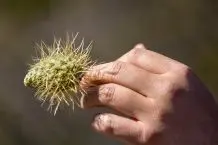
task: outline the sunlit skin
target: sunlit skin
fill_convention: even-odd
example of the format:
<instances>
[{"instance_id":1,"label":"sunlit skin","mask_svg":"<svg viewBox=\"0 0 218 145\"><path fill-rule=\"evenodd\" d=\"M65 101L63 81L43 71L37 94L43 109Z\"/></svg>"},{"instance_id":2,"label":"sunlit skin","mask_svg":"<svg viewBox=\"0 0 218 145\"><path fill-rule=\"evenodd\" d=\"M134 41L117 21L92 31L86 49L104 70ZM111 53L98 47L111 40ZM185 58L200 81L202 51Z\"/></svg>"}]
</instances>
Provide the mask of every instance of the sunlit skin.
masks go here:
<instances>
[{"instance_id":1,"label":"sunlit skin","mask_svg":"<svg viewBox=\"0 0 218 145\"><path fill-rule=\"evenodd\" d=\"M147 49L142 44L138 44L130 51L115 61L93 67L85 76L84 78L88 77L90 82L94 83L98 86L88 88L88 94L82 100L82 106L86 109L99 106L112 108L120 113L118 114L105 113L97 115L93 121L92 127L98 132L132 145L218 145L218 115L217 110L218 108L213 97L209 91L188 66L162 55Z\"/></svg>"}]
</instances>

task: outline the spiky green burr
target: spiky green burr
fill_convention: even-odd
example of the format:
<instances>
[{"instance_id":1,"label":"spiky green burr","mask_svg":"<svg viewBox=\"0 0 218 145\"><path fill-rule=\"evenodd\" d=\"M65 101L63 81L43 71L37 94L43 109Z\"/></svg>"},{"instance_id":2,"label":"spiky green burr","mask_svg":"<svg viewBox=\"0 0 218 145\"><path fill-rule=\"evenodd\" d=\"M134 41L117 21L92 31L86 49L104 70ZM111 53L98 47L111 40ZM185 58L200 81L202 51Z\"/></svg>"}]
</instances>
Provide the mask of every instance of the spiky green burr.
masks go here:
<instances>
[{"instance_id":1,"label":"spiky green burr","mask_svg":"<svg viewBox=\"0 0 218 145\"><path fill-rule=\"evenodd\" d=\"M74 45L77 35L71 37L67 36L67 40L63 41L61 39L57 40L55 38L53 45L49 46L42 42L40 45L37 45L37 49L40 50L40 57L34 60L34 64L30 65L30 69L29 69L27 74L24 79L25 86L28 86L36 89L36 96L40 101L44 102L48 101L49 105L48 109L53 111L55 115L58 109L61 104L65 104L74 108L74 104L78 103L79 99L78 94L83 94L84 92L80 85L81 78L83 77L84 73L88 71L90 67L94 64L90 57L91 43L85 49L84 44L84 39L78 46Z\"/></svg>"}]
</instances>

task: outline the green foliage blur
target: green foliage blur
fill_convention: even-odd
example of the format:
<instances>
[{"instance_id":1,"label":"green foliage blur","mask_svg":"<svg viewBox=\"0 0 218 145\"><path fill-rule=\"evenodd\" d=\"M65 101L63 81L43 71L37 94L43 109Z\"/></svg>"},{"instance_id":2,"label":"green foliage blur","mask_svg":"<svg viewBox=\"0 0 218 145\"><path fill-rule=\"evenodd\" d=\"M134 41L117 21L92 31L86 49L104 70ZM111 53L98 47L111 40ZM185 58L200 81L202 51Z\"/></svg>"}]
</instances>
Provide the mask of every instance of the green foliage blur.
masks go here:
<instances>
[{"instance_id":1,"label":"green foliage blur","mask_svg":"<svg viewBox=\"0 0 218 145\"><path fill-rule=\"evenodd\" d=\"M66 32L80 32L80 38L84 36L87 43L94 39L94 47L92 53L92 58L101 61L112 61L129 50L137 43L141 42L151 49L182 62L190 66L202 80L218 100L218 96L218 19L218 2L214 0L152 0L141 1L123 0L20 0L1 0L0 5L0 93L0 145L83 145L87 144L92 145L113 145L120 144L94 132L90 128L90 124L95 113L109 110L95 109L84 111L78 109L74 112L69 109L64 109L55 116L46 111L46 106L41 107L41 104L34 97L34 90L24 87L23 83L23 79L27 71L28 65L35 54L34 45L42 40L49 44L52 42L54 35L58 37L65 37Z\"/></svg>"}]
</instances>

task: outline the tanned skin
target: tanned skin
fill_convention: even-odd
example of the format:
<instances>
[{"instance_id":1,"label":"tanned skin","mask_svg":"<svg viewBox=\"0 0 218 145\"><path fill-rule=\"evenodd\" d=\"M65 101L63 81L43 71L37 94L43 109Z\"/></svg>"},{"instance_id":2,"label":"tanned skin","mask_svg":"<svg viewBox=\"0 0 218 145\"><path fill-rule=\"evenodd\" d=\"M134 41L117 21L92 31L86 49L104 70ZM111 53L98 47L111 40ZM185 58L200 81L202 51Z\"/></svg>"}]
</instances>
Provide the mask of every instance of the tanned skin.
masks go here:
<instances>
[{"instance_id":1,"label":"tanned skin","mask_svg":"<svg viewBox=\"0 0 218 145\"><path fill-rule=\"evenodd\" d=\"M177 61L147 49L142 44L138 44L130 51L115 61L93 67L94 68L83 77L89 77L90 82L96 83L96 86L89 87L87 96L83 98L82 104L84 109L100 106L112 108L121 114L102 113L96 116L92 124L93 128L97 131L101 133L120 140L132 145L218 145L218 115L217 110L218 108L212 95L200 80L189 67Z\"/></svg>"}]
</instances>

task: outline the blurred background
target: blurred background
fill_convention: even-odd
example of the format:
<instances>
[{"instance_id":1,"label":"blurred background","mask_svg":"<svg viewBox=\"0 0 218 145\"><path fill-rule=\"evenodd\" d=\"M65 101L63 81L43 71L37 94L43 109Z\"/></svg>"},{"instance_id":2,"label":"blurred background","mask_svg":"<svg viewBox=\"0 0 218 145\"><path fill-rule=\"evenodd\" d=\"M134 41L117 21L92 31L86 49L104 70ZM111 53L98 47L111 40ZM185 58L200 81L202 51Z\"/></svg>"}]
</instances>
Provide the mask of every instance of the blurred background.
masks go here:
<instances>
[{"instance_id":1,"label":"blurred background","mask_svg":"<svg viewBox=\"0 0 218 145\"><path fill-rule=\"evenodd\" d=\"M80 36L85 37L86 43L94 39L94 47L92 53L93 59L106 62L114 60L129 50L137 43L141 42L151 49L180 61L190 66L208 87L215 96L218 96L218 8L218 0L141 0L137 1L129 0L0 0L0 145L88 145L117 145L121 143L109 139L92 131L90 125L93 115L101 111L97 109L83 111L78 109L74 112L67 110L59 112L54 116L46 111L46 107L41 107L39 102L34 99L34 90L24 87L23 80L28 68L27 64L32 62L31 59L35 54L34 46L37 41L44 40L48 45L52 43L54 35L60 37L65 37L66 32L80 32Z\"/></svg>"}]
</instances>

